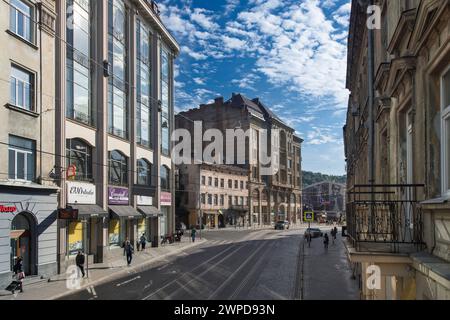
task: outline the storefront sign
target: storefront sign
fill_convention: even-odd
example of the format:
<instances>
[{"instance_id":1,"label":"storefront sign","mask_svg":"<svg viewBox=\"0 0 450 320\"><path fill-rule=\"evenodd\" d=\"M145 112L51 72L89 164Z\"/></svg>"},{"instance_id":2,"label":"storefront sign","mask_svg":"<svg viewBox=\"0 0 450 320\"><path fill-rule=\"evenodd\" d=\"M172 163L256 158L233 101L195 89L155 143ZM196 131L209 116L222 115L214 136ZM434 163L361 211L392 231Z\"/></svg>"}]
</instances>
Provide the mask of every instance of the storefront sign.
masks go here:
<instances>
[{"instance_id":1,"label":"storefront sign","mask_svg":"<svg viewBox=\"0 0 450 320\"><path fill-rule=\"evenodd\" d=\"M165 192L161 192L160 199L160 205L163 206L171 206L172 204L172 200L171 193Z\"/></svg>"},{"instance_id":2,"label":"storefront sign","mask_svg":"<svg viewBox=\"0 0 450 320\"><path fill-rule=\"evenodd\" d=\"M109 204L112 205L128 205L129 203L129 192L128 188L116 187L110 187L108 188L109 200Z\"/></svg>"},{"instance_id":3,"label":"storefront sign","mask_svg":"<svg viewBox=\"0 0 450 320\"><path fill-rule=\"evenodd\" d=\"M71 208L70 207L68 208L59 209L58 211L59 215L59 219L66 220L78 220L78 212L80 212L76 209Z\"/></svg>"},{"instance_id":4,"label":"storefront sign","mask_svg":"<svg viewBox=\"0 0 450 320\"><path fill-rule=\"evenodd\" d=\"M152 206L153 204L153 199L152 197L144 196L137 196L137 205L148 206Z\"/></svg>"},{"instance_id":5,"label":"storefront sign","mask_svg":"<svg viewBox=\"0 0 450 320\"><path fill-rule=\"evenodd\" d=\"M0 212L3 213L11 213L16 211L18 209L14 206L6 206L0 205Z\"/></svg>"},{"instance_id":6,"label":"storefront sign","mask_svg":"<svg viewBox=\"0 0 450 320\"><path fill-rule=\"evenodd\" d=\"M74 182L67 182L67 203L72 204L96 204L96 189L94 184Z\"/></svg>"}]
</instances>

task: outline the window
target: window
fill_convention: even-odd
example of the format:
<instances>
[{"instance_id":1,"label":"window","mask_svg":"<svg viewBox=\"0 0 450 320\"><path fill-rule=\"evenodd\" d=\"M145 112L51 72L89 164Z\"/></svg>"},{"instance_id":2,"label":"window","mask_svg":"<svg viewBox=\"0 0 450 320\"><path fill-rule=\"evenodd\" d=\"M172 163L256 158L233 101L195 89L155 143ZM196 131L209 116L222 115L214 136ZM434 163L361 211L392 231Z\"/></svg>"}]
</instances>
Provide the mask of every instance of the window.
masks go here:
<instances>
[{"instance_id":1,"label":"window","mask_svg":"<svg viewBox=\"0 0 450 320\"><path fill-rule=\"evenodd\" d=\"M202 194L201 195L201 203L204 204L205 204L206 198L204 193Z\"/></svg>"},{"instance_id":2,"label":"window","mask_svg":"<svg viewBox=\"0 0 450 320\"><path fill-rule=\"evenodd\" d=\"M212 195L210 194L208 194L208 204L211 205L212 205Z\"/></svg>"},{"instance_id":3,"label":"window","mask_svg":"<svg viewBox=\"0 0 450 320\"><path fill-rule=\"evenodd\" d=\"M236 189L238 189L239 184L238 186L238 180L235 180L234 187Z\"/></svg>"},{"instance_id":4,"label":"window","mask_svg":"<svg viewBox=\"0 0 450 320\"><path fill-rule=\"evenodd\" d=\"M10 101L12 105L31 111L34 109L33 100L34 102L34 75L31 73L19 67L12 65L11 68L10 97Z\"/></svg>"},{"instance_id":5,"label":"window","mask_svg":"<svg viewBox=\"0 0 450 320\"><path fill-rule=\"evenodd\" d=\"M232 202L233 199L232 196L228 196L228 206L232 206L233 203Z\"/></svg>"},{"instance_id":6,"label":"window","mask_svg":"<svg viewBox=\"0 0 450 320\"><path fill-rule=\"evenodd\" d=\"M66 139L66 163L68 168L71 164L75 166L76 170L75 180L86 181L92 180L92 148L86 143L81 140L77 139Z\"/></svg>"},{"instance_id":7,"label":"window","mask_svg":"<svg viewBox=\"0 0 450 320\"><path fill-rule=\"evenodd\" d=\"M242 207L244 204L244 197L240 197L240 203L239 203Z\"/></svg>"},{"instance_id":8,"label":"window","mask_svg":"<svg viewBox=\"0 0 450 320\"><path fill-rule=\"evenodd\" d=\"M220 195L220 205L223 206L224 204L224 195Z\"/></svg>"},{"instance_id":9,"label":"window","mask_svg":"<svg viewBox=\"0 0 450 320\"><path fill-rule=\"evenodd\" d=\"M201 180L202 185L205 185L206 183L206 178L207 177L203 176L202 175Z\"/></svg>"},{"instance_id":10,"label":"window","mask_svg":"<svg viewBox=\"0 0 450 320\"><path fill-rule=\"evenodd\" d=\"M233 183L231 179L229 179L228 182L228 188L231 189L232 189L232 183Z\"/></svg>"},{"instance_id":11,"label":"window","mask_svg":"<svg viewBox=\"0 0 450 320\"><path fill-rule=\"evenodd\" d=\"M170 188L170 172L169 168L163 165L164 166L161 166L160 174L161 182L161 189L164 190L169 190Z\"/></svg>"},{"instance_id":12,"label":"window","mask_svg":"<svg viewBox=\"0 0 450 320\"><path fill-rule=\"evenodd\" d=\"M109 153L109 183L113 185L128 186L128 164L126 156L120 152L115 150Z\"/></svg>"},{"instance_id":13,"label":"window","mask_svg":"<svg viewBox=\"0 0 450 320\"><path fill-rule=\"evenodd\" d=\"M450 195L450 67L444 74L441 79L441 112L442 140L441 155L442 169L442 173L443 195Z\"/></svg>"},{"instance_id":14,"label":"window","mask_svg":"<svg viewBox=\"0 0 450 320\"><path fill-rule=\"evenodd\" d=\"M240 181L240 189L244 189L244 182L242 181Z\"/></svg>"},{"instance_id":15,"label":"window","mask_svg":"<svg viewBox=\"0 0 450 320\"><path fill-rule=\"evenodd\" d=\"M218 195L214 195L214 205L217 206L218 204Z\"/></svg>"},{"instance_id":16,"label":"window","mask_svg":"<svg viewBox=\"0 0 450 320\"><path fill-rule=\"evenodd\" d=\"M141 159L137 161L137 184L140 185L150 186L151 180L151 164L147 161L143 159Z\"/></svg>"},{"instance_id":17,"label":"window","mask_svg":"<svg viewBox=\"0 0 450 320\"><path fill-rule=\"evenodd\" d=\"M171 101L171 82L172 84L171 61L169 52L162 48L161 49L161 83L160 87L161 103L161 152L165 155L169 155L169 147L170 125Z\"/></svg>"},{"instance_id":18,"label":"window","mask_svg":"<svg viewBox=\"0 0 450 320\"><path fill-rule=\"evenodd\" d=\"M136 67L137 71L137 143L138 143L144 146L151 147L151 105L150 101L151 97L151 62L150 55L151 57L150 44L150 30L139 20L137 20L136 33L137 57Z\"/></svg>"},{"instance_id":19,"label":"window","mask_svg":"<svg viewBox=\"0 0 450 320\"><path fill-rule=\"evenodd\" d=\"M90 0L81 1L67 0L67 7L67 78L66 115L67 117L89 125L93 125L93 119L90 100L90 92L91 86L90 71Z\"/></svg>"},{"instance_id":20,"label":"window","mask_svg":"<svg viewBox=\"0 0 450 320\"><path fill-rule=\"evenodd\" d=\"M238 198L239 200L238 196L235 196L234 200L236 201L234 201L235 205L238 205Z\"/></svg>"},{"instance_id":21,"label":"window","mask_svg":"<svg viewBox=\"0 0 450 320\"><path fill-rule=\"evenodd\" d=\"M215 177L214 182L215 187L219 187L218 186L219 181L217 177L216 179Z\"/></svg>"},{"instance_id":22,"label":"window","mask_svg":"<svg viewBox=\"0 0 450 320\"><path fill-rule=\"evenodd\" d=\"M212 177L208 177L208 185L211 186L212 186Z\"/></svg>"},{"instance_id":23,"label":"window","mask_svg":"<svg viewBox=\"0 0 450 320\"><path fill-rule=\"evenodd\" d=\"M124 2L120 0L109 0L108 15L109 28L108 41L109 62L112 73L109 78L108 89L108 109L109 133L113 134L122 138L128 138L128 112L127 103L126 80L126 51L125 28L126 23Z\"/></svg>"},{"instance_id":24,"label":"window","mask_svg":"<svg viewBox=\"0 0 450 320\"><path fill-rule=\"evenodd\" d=\"M224 188L224 179L221 179L220 182L220 187L223 188Z\"/></svg>"},{"instance_id":25,"label":"window","mask_svg":"<svg viewBox=\"0 0 450 320\"><path fill-rule=\"evenodd\" d=\"M34 25L33 21L34 19L34 14L32 6L23 1L19 0L10 0L10 30L14 33L28 41L34 43Z\"/></svg>"},{"instance_id":26,"label":"window","mask_svg":"<svg viewBox=\"0 0 450 320\"><path fill-rule=\"evenodd\" d=\"M34 141L15 136L9 135L9 179L16 180L29 181L33 181L35 178L35 170L36 156L35 143Z\"/></svg>"}]
</instances>

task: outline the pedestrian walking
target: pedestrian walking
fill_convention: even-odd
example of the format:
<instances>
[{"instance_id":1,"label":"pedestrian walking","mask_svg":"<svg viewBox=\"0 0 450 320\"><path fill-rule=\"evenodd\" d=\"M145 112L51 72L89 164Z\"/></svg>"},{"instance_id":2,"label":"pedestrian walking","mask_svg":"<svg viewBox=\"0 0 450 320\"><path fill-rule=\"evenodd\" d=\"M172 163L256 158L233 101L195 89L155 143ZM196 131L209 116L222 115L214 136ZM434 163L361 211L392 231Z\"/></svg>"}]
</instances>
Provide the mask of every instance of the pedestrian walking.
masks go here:
<instances>
[{"instance_id":1,"label":"pedestrian walking","mask_svg":"<svg viewBox=\"0 0 450 320\"><path fill-rule=\"evenodd\" d=\"M147 240L145 236L145 233L143 233L140 238L140 242L142 250L143 252L145 249Z\"/></svg>"},{"instance_id":2,"label":"pedestrian walking","mask_svg":"<svg viewBox=\"0 0 450 320\"><path fill-rule=\"evenodd\" d=\"M81 272L83 279L85 276L84 267L85 261L85 257L82 253L81 250L79 250L76 257L75 262L76 260L76 266L78 267Z\"/></svg>"},{"instance_id":3,"label":"pedestrian walking","mask_svg":"<svg viewBox=\"0 0 450 320\"><path fill-rule=\"evenodd\" d=\"M132 256L134 252L134 249L131 243L127 238L124 244L124 256L125 254L127 259L127 263L128 267L130 265L132 260Z\"/></svg>"},{"instance_id":4,"label":"pedestrian walking","mask_svg":"<svg viewBox=\"0 0 450 320\"><path fill-rule=\"evenodd\" d=\"M327 233L324 235L324 242L323 240L324 244L324 248L327 249L328 249L329 241L329 237Z\"/></svg>"},{"instance_id":5,"label":"pedestrian walking","mask_svg":"<svg viewBox=\"0 0 450 320\"><path fill-rule=\"evenodd\" d=\"M192 242L195 242L196 235L196 231L197 232L195 228L192 228L191 232L191 236Z\"/></svg>"},{"instance_id":6,"label":"pedestrian walking","mask_svg":"<svg viewBox=\"0 0 450 320\"><path fill-rule=\"evenodd\" d=\"M16 280L17 286L16 288L20 290L21 293L23 293L23 279L25 278L25 274L23 271L23 259L22 257L18 257L16 262L13 268L14 275Z\"/></svg>"},{"instance_id":7,"label":"pedestrian walking","mask_svg":"<svg viewBox=\"0 0 450 320\"><path fill-rule=\"evenodd\" d=\"M311 247L312 238L311 233L312 232L308 232L306 236L308 245L308 247Z\"/></svg>"}]
</instances>

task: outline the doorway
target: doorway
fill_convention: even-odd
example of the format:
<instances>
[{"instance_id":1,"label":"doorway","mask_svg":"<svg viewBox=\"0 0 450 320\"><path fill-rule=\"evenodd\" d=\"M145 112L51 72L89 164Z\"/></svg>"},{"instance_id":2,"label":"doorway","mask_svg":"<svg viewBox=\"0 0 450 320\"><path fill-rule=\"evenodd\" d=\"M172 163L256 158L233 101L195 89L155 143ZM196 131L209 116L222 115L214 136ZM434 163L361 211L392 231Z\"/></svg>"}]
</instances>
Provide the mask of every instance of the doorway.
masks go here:
<instances>
[{"instance_id":1,"label":"doorway","mask_svg":"<svg viewBox=\"0 0 450 320\"><path fill-rule=\"evenodd\" d=\"M23 261L23 270L27 276L35 273L34 261L35 249L35 242L34 238L35 234L35 225L34 218L28 213L24 212L15 216L11 224L10 239L11 254L10 255L10 267L12 271L18 257L22 257Z\"/></svg>"}]
</instances>

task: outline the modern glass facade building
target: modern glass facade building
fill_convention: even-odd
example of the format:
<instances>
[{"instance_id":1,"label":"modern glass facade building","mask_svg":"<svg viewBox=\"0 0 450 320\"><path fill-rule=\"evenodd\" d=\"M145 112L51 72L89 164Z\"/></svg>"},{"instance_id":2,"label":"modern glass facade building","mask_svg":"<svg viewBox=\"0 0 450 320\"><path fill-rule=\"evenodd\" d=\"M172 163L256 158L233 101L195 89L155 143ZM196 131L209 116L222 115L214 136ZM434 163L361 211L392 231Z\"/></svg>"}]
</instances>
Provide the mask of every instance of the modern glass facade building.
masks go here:
<instances>
[{"instance_id":1,"label":"modern glass facade building","mask_svg":"<svg viewBox=\"0 0 450 320\"><path fill-rule=\"evenodd\" d=\"M56 56L57 73L56 88L57 118L56 153L65 155L56 159L63 178L59 181L60 193L60 208L64 211L78 210L78 215L64 220L61 214L58 223L59 237L58 257L61 271L69 264L77 250L81 249L88 253L93 262L101 262L111 256L122 253L120 246L127 238L134 243L144 232L151 241L174 230L173 185L173 169L170 157L170 136L173 126L173 64L180 47L160 20L156 5L153 1L121 0L68 0L57 2L56 9L58 17L65 17L56 21L57 36L63 40L57 41Z\"/></svg>"}]
</instances>

